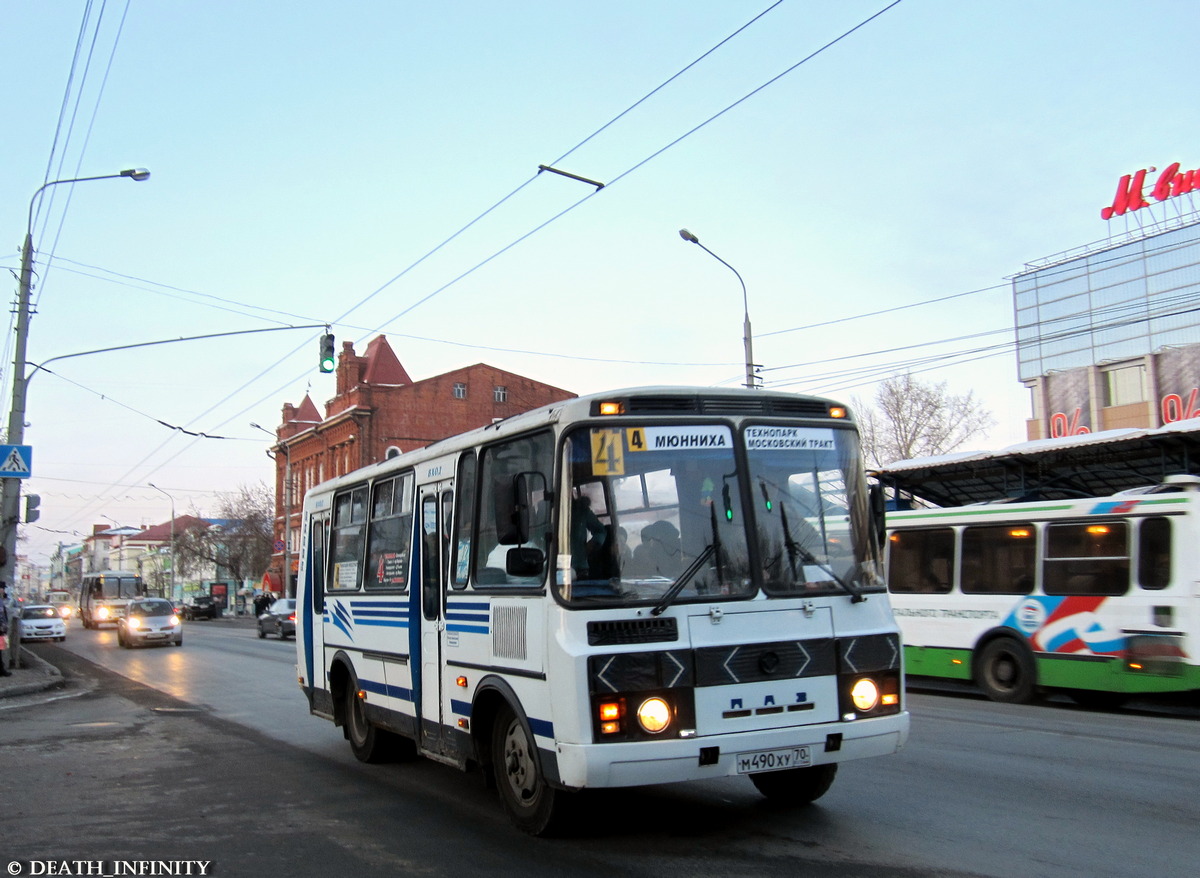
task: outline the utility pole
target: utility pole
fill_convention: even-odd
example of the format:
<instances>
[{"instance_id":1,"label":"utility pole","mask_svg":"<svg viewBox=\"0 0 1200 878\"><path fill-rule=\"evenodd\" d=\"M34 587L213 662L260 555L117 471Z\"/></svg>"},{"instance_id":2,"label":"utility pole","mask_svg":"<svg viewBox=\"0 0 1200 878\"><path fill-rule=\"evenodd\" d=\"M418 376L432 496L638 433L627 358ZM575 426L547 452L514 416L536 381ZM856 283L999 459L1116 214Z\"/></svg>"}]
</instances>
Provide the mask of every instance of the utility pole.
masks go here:
<instances>
[{"instance_id":1,"label":"utility pole","mask_svg":"<svg viewBox=\"0 0 1200 878\"><path fill-rule=\"evenodd\" d=\"M150 172L144 169L129 169L113 174L50 181L38 188L30 200L27 225L22 252L15 331L12 398L8 423L7 444L23 445L25 423L27 386L26 361L29 327L34 255L32 238L34 209L41 195L47 188L61 184L127 177L136 181L142 181L149 178ZM3 532L3 557L0 561L0 579L15 585L17 529L20 517L20 478L3 478L3 501L0 505L0 526Z\"/></svg>"}]
</instances>

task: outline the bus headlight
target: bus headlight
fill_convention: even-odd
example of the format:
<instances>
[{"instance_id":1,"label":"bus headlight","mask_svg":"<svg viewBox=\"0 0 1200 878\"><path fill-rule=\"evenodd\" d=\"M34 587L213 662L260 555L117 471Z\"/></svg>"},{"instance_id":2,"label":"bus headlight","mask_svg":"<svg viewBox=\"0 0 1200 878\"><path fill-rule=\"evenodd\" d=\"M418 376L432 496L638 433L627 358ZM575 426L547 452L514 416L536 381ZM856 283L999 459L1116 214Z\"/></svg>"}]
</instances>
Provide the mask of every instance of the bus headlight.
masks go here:
<instances>
[{"instance_id":1,"label":"bus headlight","mask_svg":"<svg viewBox=\"0 0 1200 878\"><path fill-rule=\"evenodd\" d=\"M868 712L874 709L879 702L879 689L875 682L869 678L863 678L859 679L851 686L850 695L852 702L857 710L861 712Z\"/></svg>"},{"instance_id":2,"label":"bus headlight","mask_svg":"<svg viewBox=\"0 0 1200 878\"><path fill-rule=\"evenodd\" d=\"M109 607L102 606L97 609L95 614L97 618L102 619L106 619L110 616Z\"/></svg>"},{"instance_id":3,"label":"bus headlight","mask_svg":"<svg viewBox=\"0 0 1200 878\"><path fill-rule=\"evenodd\" d=\"M640 704L637 711L637 719L642 729L648 733L653 734L661 733L670 725L672 717L670 707L663 698L653 697L647 699Z\"/></svg>"}]
</instances>

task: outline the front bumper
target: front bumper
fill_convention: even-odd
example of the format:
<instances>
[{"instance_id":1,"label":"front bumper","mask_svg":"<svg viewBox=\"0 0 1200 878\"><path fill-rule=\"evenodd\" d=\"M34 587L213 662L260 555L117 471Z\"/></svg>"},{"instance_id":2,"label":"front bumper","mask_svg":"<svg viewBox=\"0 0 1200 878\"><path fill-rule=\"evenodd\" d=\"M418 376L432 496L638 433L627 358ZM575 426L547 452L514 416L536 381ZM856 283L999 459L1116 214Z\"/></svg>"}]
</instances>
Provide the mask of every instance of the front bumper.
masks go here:
<instances>
[{"instance_id":1,"label":"front bumper","mask_svg":"<svg viewBox=\"0 0 1200 878\"><path fill-rule=\"evenodd\" d=\"M558 744L556 753L559 782L568 788L624 787L722 777L738 775L736 754L804 746L810 747L813 765L893 754L902 748L908 739L910 720L907 711L896 715L845 722L833 722L779 729L647 742L587 744Z\"/></svg>"},{"instance_id":2,"label":"front bumper","mask_svg":"<svg viewBox=\"0 0 1200 878\"><path fill-rule=\"evenodd\" d=\"M21 637L22 641L44 640L55 640L66 637L65 626L59 626L55 628L37 628L31 629L24 626L21 630Z\"/></svg>"}]
</instances>

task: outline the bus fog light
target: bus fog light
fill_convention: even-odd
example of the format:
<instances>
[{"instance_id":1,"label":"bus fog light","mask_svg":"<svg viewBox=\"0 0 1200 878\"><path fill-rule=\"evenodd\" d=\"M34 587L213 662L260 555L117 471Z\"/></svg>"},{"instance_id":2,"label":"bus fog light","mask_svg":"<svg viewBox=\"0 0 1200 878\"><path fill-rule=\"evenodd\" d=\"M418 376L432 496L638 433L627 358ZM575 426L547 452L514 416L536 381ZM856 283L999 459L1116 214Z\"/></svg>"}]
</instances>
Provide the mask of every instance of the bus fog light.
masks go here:
<instances>
[{"instance_id":1,"label":"bus fog light","mask_svg":"<svg viewBox=\"0 0 1200 878\"><path fill-rule=\"evenodd\" d=\"M653 697L642 702L637 711L637 717L642 729L651 734L658 734L667 728L671 721L671 711L669 706L662 698Z\"/></svg>"},{"instance_id":2,"label":"bus fog light","mask_svg":"<svg viewBox=\"0 0 1200 878\"><path fill-rule=\"evenodd\" d=\"M867 712L873 709L879 702L879 690L874 681L868 678L862 678L855 682L850 691L851 700L858 711Z\"/></svg>"}]
</instances>

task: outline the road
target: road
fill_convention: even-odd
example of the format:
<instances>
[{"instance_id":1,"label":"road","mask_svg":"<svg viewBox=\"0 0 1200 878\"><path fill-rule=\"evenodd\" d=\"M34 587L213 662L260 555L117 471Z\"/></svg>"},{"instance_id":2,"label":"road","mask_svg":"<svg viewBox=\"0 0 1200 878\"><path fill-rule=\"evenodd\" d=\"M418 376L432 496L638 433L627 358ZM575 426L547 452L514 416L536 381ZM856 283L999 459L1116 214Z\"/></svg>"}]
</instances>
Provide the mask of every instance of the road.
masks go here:
<instances>
[{"instance_id":1,"label":"road","mask_svg":"<svg viewBox=\"0 0 1200 878\"><path fill-rule=\"evenodd\" d=\"M11 859L156 857L212 859L219 874L450 874L603 875L1067 876L1192 875L1200 853L1196 783L1200 758L1200 728L1194 712L1177 715L1090 711L1064 705L1002 705L971 697L910 694L913 726L910 744L899 756L844 765L832 790L816 806L793 811L768 806L745 779L601 792L589 798L579 833L560 840L529 839L510 828L481 779L429 762L364 767L354 760L338 729L309 715L295 681L293 644L257 638L251 628L235 622L187 623L184 647L121 651L112 632L73 631L65 644L35 647L72 677L73 688L24 705L0 705L5 779L22 800L0 814L5 851Z\"/></svg>"}]
</instances>

